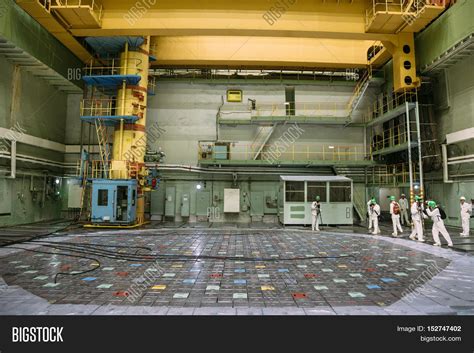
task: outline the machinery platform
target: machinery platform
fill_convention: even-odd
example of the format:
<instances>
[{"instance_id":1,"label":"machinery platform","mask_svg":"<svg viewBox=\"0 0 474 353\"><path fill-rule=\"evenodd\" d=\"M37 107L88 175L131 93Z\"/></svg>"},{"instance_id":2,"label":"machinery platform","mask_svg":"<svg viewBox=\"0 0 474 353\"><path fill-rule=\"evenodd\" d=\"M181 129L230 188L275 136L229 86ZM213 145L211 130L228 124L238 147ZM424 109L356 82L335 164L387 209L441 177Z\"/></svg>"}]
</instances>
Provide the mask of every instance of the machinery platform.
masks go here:
<instances>
[{"instance_id":1,"label":"machinery platform","mask_svg":"<svg viewBox=\"0 0 474 353\"><path fill-rule=\"evenodd\" d=\"M93 75L91 76L83 76L83 81L88 85L107 87L111 87L118 86L122 85L125 80L127 85L136 85L140 82L141 78L139 75Z\"/></svg>"},{"instance_id":2,"label":"machinery platform","mask_svg":"<svg viewBox=\"0 0 474 353\"><path fill-rule=\"evenodd\" d=\"M124 122L129 123L133 123L139 119L139 117L137 116L81 116L81 120L91 123L93 123L98 119L102 119L102 120L106 126L111 126L115 125L121 121L119 120L124 120Z\"/></svg>"}]
</instances>

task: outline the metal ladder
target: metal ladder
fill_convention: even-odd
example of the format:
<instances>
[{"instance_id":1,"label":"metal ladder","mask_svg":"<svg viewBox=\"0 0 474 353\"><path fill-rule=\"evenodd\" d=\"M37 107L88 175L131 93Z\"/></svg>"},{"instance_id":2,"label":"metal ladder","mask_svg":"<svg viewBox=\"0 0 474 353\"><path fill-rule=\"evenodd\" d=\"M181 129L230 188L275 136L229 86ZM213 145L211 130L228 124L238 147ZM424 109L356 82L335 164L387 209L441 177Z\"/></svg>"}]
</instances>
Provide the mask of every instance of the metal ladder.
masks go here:
<instances>
[{"instance_id":1,"label":"metal ladder","mask_svg":"<svg viewBox=\"0 0 474 353\"><path fill-rule=\"evenodd\" d=\"M97 118L99 119L95 119L95 123L96 131L100 153L101 160L103 171L103 177L107 179L109 176L109 165L108 165L110 158L110 150L108 142L107 129L106 125L104 123L103 119Z\"/></svg>"},{"instance_id":2,"label":"metal ladder","mask_svg":"<svg viewBox=\"0 0 474 353\"><path fill-rule=\"evenodd\" d=\"M253 159L253 160L257 160L265 148L267 143L272 135L277 125L277 123L276 123L271 126L261 126L258 131L251 146L251 150L254 152Z\"/></svg>"},{"instance_id":3,"label":"metal ladder","mask_svg":"<svg viewBox=\"0 0 474 353\"><path fill-rule=\"evenodd\" d=\"M351 116L354 111L356 110L362 99L369 86L370 82L372 78L372 69L370 65L368 65L367 70L362 76L357 83L353 92L353 94L347 106L347 109L349 113L348 115Z\"/></svg>"}]
</instances>

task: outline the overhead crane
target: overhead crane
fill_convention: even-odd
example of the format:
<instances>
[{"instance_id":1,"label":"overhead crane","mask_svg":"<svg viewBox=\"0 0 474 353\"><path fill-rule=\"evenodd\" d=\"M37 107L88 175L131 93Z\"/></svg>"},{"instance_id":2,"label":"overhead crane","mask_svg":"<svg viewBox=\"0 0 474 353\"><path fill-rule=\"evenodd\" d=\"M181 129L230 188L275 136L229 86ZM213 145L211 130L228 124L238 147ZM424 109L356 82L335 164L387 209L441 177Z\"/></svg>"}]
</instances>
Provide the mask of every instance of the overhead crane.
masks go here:
<instances>
[{"instance_id":1,"label":"overhead crane","mask_svg":"<svg viewBox=\"0 0 474 353\"><path fill-rule=\"evenodd\" d=\"M230 67L336 67L340 68L365 67L367 59L367 52L377 41L384 47L371 64L379 65L393 56L394 64L395 91L417 88L420 83L417 77L413 34L421 30L444 11L450 0L401 0L299 1L289 6L273 25L269 25L262 16L271 9L267 1L244 0L237 2L229 2L214 0L203 3L190 0L164 1L153 2L142 0L139 7L136 0L17 0L18 4L34 17L74 53L85 62L91 57L80 43L84 37L132 36L150 36L157 49L157 65L164 67L195 66L208 65ZM130 22L131 13L135 20Z\"/></svg>"}]
</instances>

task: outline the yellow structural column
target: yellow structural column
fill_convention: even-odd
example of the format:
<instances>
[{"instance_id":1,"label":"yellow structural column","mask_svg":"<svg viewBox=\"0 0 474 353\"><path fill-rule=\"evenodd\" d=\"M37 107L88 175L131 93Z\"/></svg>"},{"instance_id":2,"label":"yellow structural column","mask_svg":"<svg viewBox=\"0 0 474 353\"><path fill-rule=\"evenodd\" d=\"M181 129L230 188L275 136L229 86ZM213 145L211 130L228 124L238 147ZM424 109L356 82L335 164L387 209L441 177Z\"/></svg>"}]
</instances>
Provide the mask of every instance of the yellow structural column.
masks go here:
<instances>
[{"instance_id":1,"label":"yellow structural column","mask_svg":"<svg viewBox=\"0 0 474 353\"><path fill-rule=\"evenodd\" d=\"M383 44L392 55L393 57L393 64L394 92L400 92L406 90L410 90L418 88L421 84L420 80L416 75L416 61L415 54L414 33L399 33L397 42L383 42Z\"/></svg>"},{"instance_id":2,"label":"yellow structural column","mask_svg":"<svg viewBox=\"0 0 474 353\"><path fill-rule=\"evenodd\" d=\"M114 140L112 164L112 179L138 179L137 223L144 223L144 211L145 207L143 186L145 185L145 178L147 174L144 163L147 142L146 138L146 115L148 83L150 38L148 37L140 47L134 50L130 50L127 44L120 56L120 75L137 75L141 77L139 83L135 85L128 85L124 83L123 87L119 89L118 93L117 112L117 116L134 116L139 118L134 124L126 123L122 120L119 126L117 126L114 135Z\"/></svg>"}]
</instances>

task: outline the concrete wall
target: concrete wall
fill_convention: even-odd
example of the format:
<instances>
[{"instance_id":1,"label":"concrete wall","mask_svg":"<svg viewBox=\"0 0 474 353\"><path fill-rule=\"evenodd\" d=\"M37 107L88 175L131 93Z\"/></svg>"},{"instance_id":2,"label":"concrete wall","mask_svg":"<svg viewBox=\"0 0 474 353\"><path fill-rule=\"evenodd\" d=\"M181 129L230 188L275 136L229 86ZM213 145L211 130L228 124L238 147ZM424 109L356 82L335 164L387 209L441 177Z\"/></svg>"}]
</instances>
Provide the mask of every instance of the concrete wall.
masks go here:
<instances>
[{"instance_id":1,"label":"concrete wall","mask_svg":"<svg viewBox=\"0 0 474 353\"><path fill-rule=\"evenodd\" d=\"M233 108L232 104L226 103L223 108L225 118L230 115L230 111L239 111L246 108L247 98L256 99L258 104L270 104L274 103L283 104L285 100L285 86L280 84L270 85L247 85L235 86L181 83L158 83L156 97L149 97L147 125L157 122L166 131L158 141L152 142L154 148L161 147L167 153L166 163L196 165L198 156L198 140L215 140L217 132L216 125L216 115L227 90L231 88L243 90L244 97L243 104ZM331 126L317 126L306 125L302 126L305 131L295 144L302 145L317 145L323 143L347 145L358 144L363 147L363 130L359 128L347 128ZM314 103L321 102L333 102L345 105L350 99L353 87L349 86L295 86L296 102ZM219 140L250 145L254 141L258 126L219 126ZM287 127L279 126L267 144L271 144L285 132ZM361 110L365 108L367 100L375 96L375 92L371 89L361 105ZM360 119L361 111L356 114L356 121ZM341 115L341 109L335 113Z\"/></svg>"},{"instance_id":2,"label":"concrete wall","mask_svg":"<svg viewBox=\"0 0 474 353\"><path fill-rule=\"evenodd\" d=\"M417 63L420 68L429 64L439 56L458 42L474 32L474 1L470 0L456 0L456 4L449 9L426 29L418 34L415 41L416 47Z\"/></svg>"},{"instance_id":3,"label":"concrete wall","mask_svg":"<svg viewBox=\"0 0 474 353\"><path fill-rule=\"evenodd\" d=\"M152 126L155 122L165 131L157 141L149 141L153 148L161 147L166 154L165 164L198 165L198 140L215 140L217 132L216 115L228 89L242 89L244 96L242 104L225 103L221 110L235 118L235 112L247 110L247 98L256 99L259 104L283 104L285 100L285 84L259 84L233 85L181 82L158 82L156 96L149 97L147 119L147 125ZM164 176L163 191L168 187L176 187L176 220L180 220L180 201L183 193L189 193L191 198L191 220L195 220L196 208L196 183L205 181L208 188L222 199L225 188L232 186L232 177L227 177L225 182L211 174L197 176L190 173L177 177L166 172ZM358 145L363 148L363 128L345 128L341 126L319 126L299 125L305 132L294 144L300 146L316 146L323 143L338 145ZM339 108L345 106L351 97L354 84L345 82L341 84L295 85L295 98L298 103L338 103ZM69 95L68 99L66 139L66 144L80 144L80 128L79 109L80 95ZM236 126L227 126L221 125L219 129L219 140L251 145L259 127L250 125ZM279 190L278 176L273 175L239 182L242 190L264 191L265 195ZM247 210L238 215L222 215L223 201L217 201L211 206L220 208L221 214L219 221L248 221L250 216ZM361 111L376 94L376 88L370 88L355 117L355 122L361 118ZM288 126L279 126L267 144L271 144L287 130ZM276 209L265 207L265 214L276 217ZM153 202L163 203L162 195L153 193ZM85 144L88 139L88 125L86 124L83 134ZM65 161L74 162L78 155L67 155ZM340 116L344 114L343 109L330 112ZM92 142L95 142L93 130Z\"/></svg>"},{"instance_id":4,"label":"concrete wall","mask_svg":"<svg viewBox=\"0 0 474 353\"><path fill-rule=\"evenodd\" d=\"M474 56L471 55L448 69L446 73L447 81L447 86L443 80L438 80L434 87L437 94L437 99L435 102L435 117L438 130L438 141L445 141L447 134L469 128L474 127L474 72L472 69L474 66ZM464 178L457 178L453 184L445 184L443 183L439 172L426 176L429 181L426 188L428 197L432 198L444 205L449 217L446 224L453 225L460 225L459 204L459 197L464 196L469 199L474 197L474 163L454 167L450 167L450 174L470 174ZM449 148L453 153L474 154L474 139L466 143L459 144ZM449 107L445 108L444 102L449 102ZM439 106L438 102L443 102L442 107ZM471 227L474 227L474 222L471 220Z\"/></svg>"},{"instance_id":5,"label":"concrete wall","mask_svg":"<svg viewBox=\"0 0 474 353\"><path fill-rule=\"evenodd\" d=\"M164 196L166 188L175 187L175 192L172 196L175 200L173 214L175 215L165 219L175 221L188 221L192 222L209 220L206 216L197 216L198 201L197 196L199 192L210 192L210 199L209 203L204 205L204 209L208 208L212 210L210 214L212 215L209 221L214 222L248 222L252 219L250 210L251 202L250 196L252 192L263 192L264 201L266 197L278 198L280 183L277 177L273 177L274 181L268 180L249 180L249 178L242 178L235 184L230 180L211 180L211 178L203 176L194 178L196 180L184 180L178 177L176 178L164 172L165 180L161 185L162 192L153 192L151 195L151 202L155 203L154 208L160 208L160 211L151 212L153 219L161 220L163 215L165 201ZM236 214L224 214L224 188L236 188L240 189L240 213ZM276 206L264 203L264 218L256 216L253 217L253 221L277 222L278 210ZM181 217L181 202L183 194L188 194L190 197L190 217ZM202 184L202 190L197 190L196 185ZM186 178L193 179L193 175ZM157 207L156 204L161 204L161 207Z\"/></svg>"},{"instance_id":6,"label":"concrete wall","mask_svg":"<svg viewBox=\"0 0 474 353\"><path fill-rule=\"evenodd\" d=\"M23 133L37 137L61 143L65 143L67 101L67 95L46 84L45 82L22 69L15 73L15 67L3 57L0 57L0 119L0 127L10 129L15 126L20 128ZM17 180L6 179L5 173L0 173L0 188L2 196L0 200L0 209L8 210L0 212L0 226L34 222L60 218L61 202L50 197L41 203L44 180L43 175L59 175L59 171L51 170L46 166L38 164L28 164L17 162ZM18 144L16 153L62 162L65 157L60 153L22 144ZM0 169L9 169L10 160L0 159ZM31 174L35 174L32 185L39 191L36 193L30 191Z\"/></svg>"},{"instance_id":7,"label":"concrete wall","mask_svg":"<svg viewBox=\"0 0 474 353\"><path fill-rule=\"evenodd\" d=\"M150 141L154 148L160 147L166 152L166 164L198 165L198 140L216 140L216 115L228 89L241 89L244 95L242 104L234 104L225 102L222 108L224 118L236 119L244 115L248 118L250 114L246 113L248 99L256 99L258 104L283 104L285 100L285 86L281 84L263 84L231 85L177 82L163 82L157 84L157 95L149 98L147 121L148 127L157 122L165 131L158 141ZM241 189L241 212L237 215L223 213L223 202L224 188L229 188L233 185L231 177L221 178L211 174L196 175L191 173L179 176L164 172L163 176L162 193L152 193L152 202L164 205L164 189L171 187L176 187L174 220L181 221L181 199L183 194L190 194L190 209L191 217L183 220L195 221L204 218L196 217L197 193L196 185L201 182L207 186L201 191L208 191L212 194L210 207L219 209L219 218L212 220L218 222L247 222L251 219L249 201L249 196L245 199L244 192L249 195L253 191L261 191L266 196L277 197L280 185L278 175L244 177L240 175L236 186ZM347 145L357 144L363 147L363 130L359 128L345 128L341 126L323 126L299 125L305 131L294 144L298 146L316 146L323 143ZM349 101L353 89L352 85L295 85L295 98L297 103L337 102L340 108ZM219 140L244 145L249 145L253 142L259 126L230 126L220 125L219 130ZM277 208L264 204L265 221L277 221ZM271 145L276 140L287 130L289 126L278 126L267 144ZM370 89L361 105L361 109L365 108L368 99L373 99L376 93L374 89ZM340 116L345 112L340 110L330 112ZM358 110L355 120L360 119L362 113Z\"/></svg>"}]
</instances>

